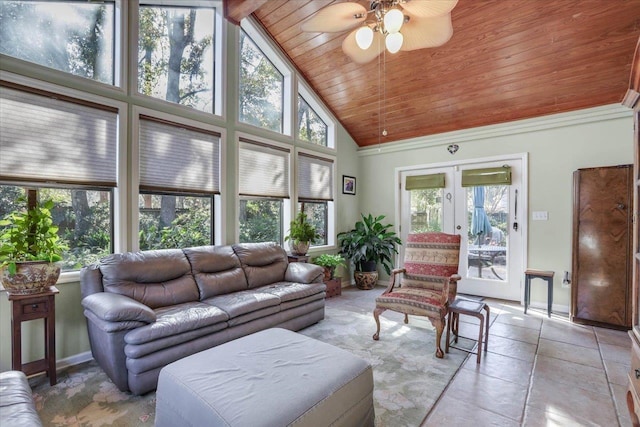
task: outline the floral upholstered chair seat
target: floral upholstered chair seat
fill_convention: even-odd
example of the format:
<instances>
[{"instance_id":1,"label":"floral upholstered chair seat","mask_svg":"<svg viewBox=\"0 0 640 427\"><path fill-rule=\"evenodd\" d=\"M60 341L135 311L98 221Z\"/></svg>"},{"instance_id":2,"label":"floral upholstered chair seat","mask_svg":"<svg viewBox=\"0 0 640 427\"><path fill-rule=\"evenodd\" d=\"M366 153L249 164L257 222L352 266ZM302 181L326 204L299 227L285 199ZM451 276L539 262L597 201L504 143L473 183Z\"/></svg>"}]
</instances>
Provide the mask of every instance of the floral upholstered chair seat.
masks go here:
<instances>
[{"instance_id":1,"label":"floral upholstered chair seat","mask_svg":"<svg viewBox=\"0 0 640 427\"><path fill-rule=\"evenodd\" d=\"M405 243L405 252L403 268L393 270L389 285L382 295L376 299L376 307L373 314L377 325L377 330L373 337L374 341L379 339L380 325L379 317L382 312L389 310L405 313L405 323L408 323L408 315L417 315L429 318L436 331L436 356L442 358L444 354L440 345L449 303L454 301L457 289L457 282L460 278L458 271L460 240L460 235L454 235L436 232L410 234Z\"/></svg>"}]
</instances>

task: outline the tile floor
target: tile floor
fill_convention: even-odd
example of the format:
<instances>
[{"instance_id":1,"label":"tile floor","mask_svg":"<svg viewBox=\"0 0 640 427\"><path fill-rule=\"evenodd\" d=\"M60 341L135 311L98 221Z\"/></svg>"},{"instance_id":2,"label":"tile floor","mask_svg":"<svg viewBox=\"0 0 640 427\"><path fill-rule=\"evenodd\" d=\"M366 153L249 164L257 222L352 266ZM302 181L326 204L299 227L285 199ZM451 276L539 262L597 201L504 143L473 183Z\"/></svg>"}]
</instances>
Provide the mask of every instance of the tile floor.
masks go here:
<instances>
[{"instance_id":1,"label":"tile floor","mask_svg":"<svg viewBox=\"0 0 640 427\"><path fill-rule=\"evenodd\" d=\"M447 388L422 425L427 426L560 426L631 426L626 404L627 375L630 365L631 342L626 332L571 323L566 315L553 314L548 319L546 311L531 309L524 316L522 307L515 303L493 300L485 300L491 307L491 322L488 352L483 355L481 363L477 365L475 355L470 355ZM460 320L460 332L462 336L477 337L477 318L461 315Z\"/></svg>"}]
</instances>

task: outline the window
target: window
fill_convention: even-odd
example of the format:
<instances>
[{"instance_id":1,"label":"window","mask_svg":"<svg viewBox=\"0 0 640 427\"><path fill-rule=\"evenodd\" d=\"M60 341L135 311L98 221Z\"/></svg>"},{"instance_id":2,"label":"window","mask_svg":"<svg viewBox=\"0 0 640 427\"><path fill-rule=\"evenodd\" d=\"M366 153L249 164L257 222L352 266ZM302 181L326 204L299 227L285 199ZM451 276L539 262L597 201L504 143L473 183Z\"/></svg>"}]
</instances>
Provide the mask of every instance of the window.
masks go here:
<instances>
[{"instance_id":1,"label":"window","mask_svg":"<svg viewBox=\"0 0 640 427\"><path fill-rule=\"evenodd\" d=\"M258 47L245 31L240 30L240 45L239 49L240 57L239 100L239 121L277 132L283 133L284 76Z\"/></svg>"},{"instance_id":2,"label":"window","mask_svg":"<svg viewBox=\"0 0 640 427\"><path fill-rule=\"evenodd\" d=\"M115 42L115 1L92 2L82 1L24 1L0 1L0 53L62 71L108 84L114 84Z\"/></svg>"},{"instance_id":3,"label":"window","mask_svg":"<svg viewBox=\"0 0 640 427\"><path fill-rule=\"evenodd\" d=\"M289 173L290 151L286 148L270 144L240 138L239 145L239 194L240 198L239 215L239 242L262 242L271 241L283 244L283 225L286 221L285 214L285 203L289 198Z\"/></svg>"},{"instance_id":4,"label":"window","mask_svg":"<svg viewBox=\"0 0 640 427\"><path fill-rule=\"evenodd\" d=\"M332 244L334 242L329 242L329 238L333 233L330 228L329 216L329 212L333 205L334 169L334 160L305 152L298 152L297 170L298 200L298 207L300 211L304 212L309 220L315 227L318 232L322 237L312 242L310 246L315 246Z\"/></svg>"},{"instance_id":5,"label":"window","mask_svg":"<svg viewBox=\"0 0 640 427\"><path fill-rule=\"evenodd\" d=\"M52 199L55 204L52 214L60 236L70 249L63 254L62 271L78 269L111 252L113 244L113 189L116 184L116 164L118 113L115 109L50 93L29 91L22 87L3 81L0 96L0 181L6 184L0 186L1 214L5 214L15 209L23 209L27 206L16 205L16 196L25 195L27 188L37 192L38 199Z\"/></svg>"},{"instance_id":6,"label":"window","mask_svg":"<svg viewBox=\"0 0 640 427\"><path fill-rule=\"evenodd\" d=\"M139 146L140 156L139 235L140 250L196 246L213 244L213 212L215 197L220 194L220 133L194 128L181 124L163 121L147 116L141 116Z\"/></svg>"},{"instance_id":7,"label":"window","mask_svg":"<svg viewBox=\"0 0 640 427\"><path fill-rule=\"evenodd\" d=\"M198 7L167 7L151 5L140 5L139 12L138 72L138 91L145 95L194 108L201 111L214 113L214 39L215 9Z\"/></svg>"},{"instance_id":8,"label":"window","mask_svg":"<svg viewBox=\"0 0 640 427\"><path fill-rule=\"evenodd\" d=\"M301 95L298 95L298 138L305 141L326 147L328 144L328 127L324 121L320 117L310 106Z\"/></svg>"}]
</instances>

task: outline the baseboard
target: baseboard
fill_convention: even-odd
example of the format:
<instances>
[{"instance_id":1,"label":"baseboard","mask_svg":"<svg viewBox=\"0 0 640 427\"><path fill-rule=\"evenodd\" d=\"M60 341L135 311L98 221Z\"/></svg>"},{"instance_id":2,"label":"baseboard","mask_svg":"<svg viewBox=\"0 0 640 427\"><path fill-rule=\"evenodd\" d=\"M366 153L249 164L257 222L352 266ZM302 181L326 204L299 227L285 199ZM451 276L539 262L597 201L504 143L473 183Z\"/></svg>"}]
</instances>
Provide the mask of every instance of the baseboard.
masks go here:
<instances>
[{"instance_id":1,"label":"baseboard","mask_svg":"<svg viewBox=\"0 0 640 427\"><path fill-rule=\"evenodd\" d=\"M93 359L91 352L88 351L81 353L65 358L56 360L56 370L60 370L63 369L89 361Z\"/></svg>"}]
</instances>

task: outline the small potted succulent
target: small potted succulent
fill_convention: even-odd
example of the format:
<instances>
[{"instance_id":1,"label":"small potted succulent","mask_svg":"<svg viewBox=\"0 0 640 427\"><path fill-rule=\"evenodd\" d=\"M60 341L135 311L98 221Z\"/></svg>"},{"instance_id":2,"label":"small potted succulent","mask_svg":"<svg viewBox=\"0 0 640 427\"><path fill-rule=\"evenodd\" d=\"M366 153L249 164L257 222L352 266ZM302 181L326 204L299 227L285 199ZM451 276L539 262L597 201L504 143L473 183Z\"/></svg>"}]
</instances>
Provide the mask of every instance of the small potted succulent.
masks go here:
<instances>
[{"instance_id":1,"label":"small potted succulent","mask_svg":"<svg viewBox=\"0 0 640 427\"><path fill-rule=\"evenodd\" d=\"M296 255L305 255L307 252L311 243L316 239L320 237L315 228L307 219L307 215L303 212L299 212L296 216L294 220L290 222L290 227L288 235L285 237L285 241L290 241L291 252Z\"/></svg>"},{"instance_id":2,"label":"small potted succulent","mask_svg":"<svg viewBox=\"0 0 640 427\"><path fill-rule=\"evenodd\" d=\"M323 254L313 259L313 263L321 266L325 268L324 278L325 282L333 279L335 274L335 269L340 266L345 266L344 258L340 255L330 254Z\"/></svg>"},{"instance_id":3,"label":"small potted succulent","mask_svg":"<svg viewBox=\"0 0 640 427\"><path fill-rule=\"evenodd\" d=\"M60 267L54 263L61 260L61 254L67 247L57 234L58 228L53 223L50 210L55 206L51 200L38 203L27 210L10 212L0 222L0 281L7 291L16 294L29 294L38 293L51 286L55 285L60 273Z\"/></svg>"}]
</instances>

